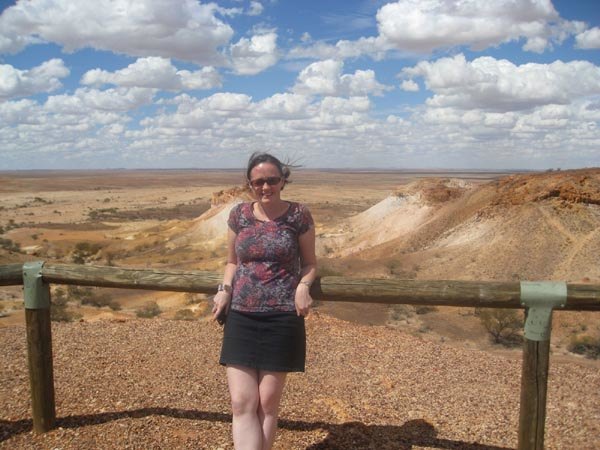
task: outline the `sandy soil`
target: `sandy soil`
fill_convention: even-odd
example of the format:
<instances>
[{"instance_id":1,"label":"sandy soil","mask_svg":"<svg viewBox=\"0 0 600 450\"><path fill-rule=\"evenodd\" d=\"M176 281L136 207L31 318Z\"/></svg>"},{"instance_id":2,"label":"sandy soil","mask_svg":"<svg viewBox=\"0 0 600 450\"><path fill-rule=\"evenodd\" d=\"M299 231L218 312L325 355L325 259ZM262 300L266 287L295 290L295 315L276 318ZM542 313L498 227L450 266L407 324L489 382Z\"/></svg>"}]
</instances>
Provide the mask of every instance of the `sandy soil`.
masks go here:
<instances>
[{"instance_id":1,"label":"sandy soil","mask_svg":"<svg viewBox=\"0 0 600 450\"><path fill-rule=\"evenodd\" d=\"M290 375L282 404L280 427L275 446L277 450L300 449L426 449L507 450L517 446L520 362L503 355L432 342L390 327L358 325L334 319L324 314L314 314L307 320L308 338L307 373ZM230 430L231 421L224 370L217 362L222 330L214 322L190 322L157 319L53 324L55 376L58 428L40 437L31 432L23 326L0 328L0 335L5 351L0 353L0 397L4 406L0 414L0 449L162 448L231 449ZM545 448L590 450L600 447L598 393L600 370L554 360L550 367Z\"/></svg>"}]
</instances>

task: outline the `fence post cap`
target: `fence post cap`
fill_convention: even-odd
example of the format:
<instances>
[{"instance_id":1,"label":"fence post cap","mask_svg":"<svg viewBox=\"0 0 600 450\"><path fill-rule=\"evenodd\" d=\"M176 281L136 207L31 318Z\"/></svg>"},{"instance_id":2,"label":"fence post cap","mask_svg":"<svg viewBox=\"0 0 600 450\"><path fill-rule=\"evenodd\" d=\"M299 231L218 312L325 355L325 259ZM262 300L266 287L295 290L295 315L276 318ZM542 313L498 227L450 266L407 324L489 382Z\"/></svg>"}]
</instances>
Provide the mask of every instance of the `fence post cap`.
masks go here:
<instances>
[{"instance_id":1,"label":"fence post cap","mask_svg":"<svg viewBox=\"0 0 600 450\"><path fill-rule=\"evenodd\" d=\"M527 307L527 317L525 325L525 337L530 340L537 341L544 341L549 340L551 329L551 320L552 310L557 307L564 307L566 302L567 294L567 284L563 281L524 281L520 282L521 300L522 304Z\"/></svg>"},{"instance_id":2,"label":"fence post cap","mask_svg":"<svg viewBox=\"0 0 600 450\"><path fill-rule=\"evenodd\" d=\"M33 261L24 263L23 268L24 301L26 309L46 309L50 308L50 298L49 289L43 287L44 283L42 279L42 272L44 261Z\"/></svg>"}]
</instances>

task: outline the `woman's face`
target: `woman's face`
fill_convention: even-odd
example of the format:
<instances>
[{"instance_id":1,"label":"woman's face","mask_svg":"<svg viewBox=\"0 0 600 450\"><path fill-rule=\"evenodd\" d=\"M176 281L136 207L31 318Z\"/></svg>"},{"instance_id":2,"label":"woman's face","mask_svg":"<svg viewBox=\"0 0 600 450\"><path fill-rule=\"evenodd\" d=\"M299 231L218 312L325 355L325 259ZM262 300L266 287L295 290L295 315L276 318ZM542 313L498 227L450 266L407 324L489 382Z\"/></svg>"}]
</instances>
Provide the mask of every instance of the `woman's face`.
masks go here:
<instances>
[{"instance_id":1,"label":"woman's face","mask_svg":"<svg viewBox=\"0 0 600 450\"><path fill-rule=\"evenodd\" d=\"M274 164L268 162L264 162L257 165L251 170L249 183L256 199L262 203L270 203L280 201L280 192L283 186L284 182L282 175Z\"/></svg>"}]
</instances>

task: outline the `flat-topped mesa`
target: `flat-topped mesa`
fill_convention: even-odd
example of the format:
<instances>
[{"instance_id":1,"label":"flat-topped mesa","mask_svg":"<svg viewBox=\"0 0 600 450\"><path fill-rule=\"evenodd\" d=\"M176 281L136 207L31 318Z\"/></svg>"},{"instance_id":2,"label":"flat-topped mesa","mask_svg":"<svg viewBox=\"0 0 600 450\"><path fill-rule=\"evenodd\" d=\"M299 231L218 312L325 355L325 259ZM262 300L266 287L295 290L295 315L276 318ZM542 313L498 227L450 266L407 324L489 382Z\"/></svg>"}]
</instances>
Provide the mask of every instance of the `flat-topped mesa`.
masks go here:
<instances>
[{"instance_id":1,"label":"flat-topped mesa","mask_svg":"<svg viewBox=\"0 0 600 450\"><path fill-rule=\"evenodd\" d=\"M493 203L497 205L516 205L543 201L549 199L557 199L557 206L567 207L574 204L591 204L600 205L600 168L585 169L514 175L503 178L494 183L497 193L497 197Z\"/></svg>"},{"instance_id":2,"label":"flat-topped mesa","mask_svg":"<svg viewBox=\"0 0 600 450\"><path fill-rule=\"evenodd\" d=\"M215 207L224 204L230 203L237 199L249 200L251 197L251 192L247 186L237 186L229 189L219 191L212 194L211 201L211 207Z\"/></svg>"},{"instance_id":3,"label":"flat-topped mesa","mask_svg":"<svg viewBox=\"0 0 600 450\"><path fill-rule=\"evenodd\" d=\"M417 195L425 203L429 205L433 205L447 202L458 198L474 187L473 184L464 180L455 178L425 178L399 187L391 194L397 196L404 196Z\"/></svg>"}]
</instances>

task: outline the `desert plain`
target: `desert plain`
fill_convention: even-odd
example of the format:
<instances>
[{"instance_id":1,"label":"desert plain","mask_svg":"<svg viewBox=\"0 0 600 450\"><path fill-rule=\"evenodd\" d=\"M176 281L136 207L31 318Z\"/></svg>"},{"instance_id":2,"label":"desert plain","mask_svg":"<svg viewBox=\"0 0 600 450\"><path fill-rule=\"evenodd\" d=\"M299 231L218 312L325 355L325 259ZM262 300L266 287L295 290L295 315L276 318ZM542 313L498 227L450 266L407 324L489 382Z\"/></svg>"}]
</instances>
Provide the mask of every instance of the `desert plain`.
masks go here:
<instances>
[{"instance_id":1,"label":"desert plain","mask_svg":"<svg viewBox=\"0 0 600 450\"><path fill-rule=\"evenodd\" d=\"M307 204L315 219L320 274L352 277L463 280L560 280L600 285L600 169L518 173L479 171L295 170L282 197ZM0 448L232 448L229 437L230 417L223 369L217 363L221 330L209 317L210 299L198 294L109 289L70 290L65 286L52 286L53 298L61 298L67 321L53 323L58 429L39 437L32 433L30 420L22 288L9 286L0 288L0 335L3 349L0 366ZM282 425L276 449L380 448L440 448L499 449L516 448L521 350L516 346L495 345L473 308L425 308L321 301L308 320L309 342L307 374L291 376L282 407ZM0 265L36 260L66 263L219 271L224 266L226 219L232 204L250 199L244 188L243 170L174 170L34 171L0 172ZM600 447L599 361L569 352L569 343L583 336L599 339L599 315L592 312L555 312L553 321L546 448L583 449ZM141 318L139 313L152 304L156 307L154 318Z\"/></svg>"}]
</instances>

